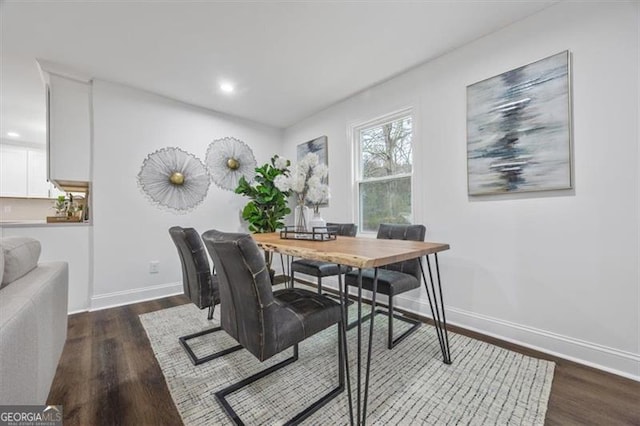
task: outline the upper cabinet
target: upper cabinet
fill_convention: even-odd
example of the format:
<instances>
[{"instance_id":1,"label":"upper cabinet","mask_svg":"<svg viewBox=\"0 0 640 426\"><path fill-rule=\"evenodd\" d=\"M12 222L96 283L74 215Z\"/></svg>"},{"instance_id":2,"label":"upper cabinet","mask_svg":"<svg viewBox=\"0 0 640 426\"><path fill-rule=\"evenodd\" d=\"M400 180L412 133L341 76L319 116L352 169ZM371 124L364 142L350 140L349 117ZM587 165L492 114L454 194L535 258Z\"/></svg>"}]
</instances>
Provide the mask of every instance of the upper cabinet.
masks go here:
<instances>
[{"instance_id":1,"label":"upper cabinet","mask_svg":"<svg viewBox=\"0 0 640 426\"><path fill-rule=\"evenodd\" d=\"M27 153L28 176L27 179L27 194L31 197L51 197L55 196L52 186L47 180L46 171L46 165L47 159L45 150L38 150L30 149Z\"/></svg>"},{"instance_id":2,"label":"upper cabinet","mask_svg":"<svg viewBox=\"0 0 640 426\"><path fill-rule=\"evenodd\" d=\"M0 147L0 196L9 197L23 197L27 196L28 156L27 148L21 147L8 146L3 144Z\"/></svg>"},{"instance_id":3,"label":"upper cabinet","mask_svg":"<svg viewBox=\"0 0 640 426\"><path fill-rule=\"evenodd\" d=\"M61 188L72 185L88 185L90 178L91 130L91 103L90 99L91 87L90 83L47 72L48 133L48 178Z\"/></svg>"},{"instance_id":4,"label":"upper cabinet","mask_svg":"<svg viewBox=\"0 0 640 426\"><path fill-rule=\"evenodd\" d=\"M16 197L49 198L54 197L60 194L47 180L46 173L46 152L44 147L14 145L2 143L0 145L0 197Z\"/></svg>"}]
</instances>

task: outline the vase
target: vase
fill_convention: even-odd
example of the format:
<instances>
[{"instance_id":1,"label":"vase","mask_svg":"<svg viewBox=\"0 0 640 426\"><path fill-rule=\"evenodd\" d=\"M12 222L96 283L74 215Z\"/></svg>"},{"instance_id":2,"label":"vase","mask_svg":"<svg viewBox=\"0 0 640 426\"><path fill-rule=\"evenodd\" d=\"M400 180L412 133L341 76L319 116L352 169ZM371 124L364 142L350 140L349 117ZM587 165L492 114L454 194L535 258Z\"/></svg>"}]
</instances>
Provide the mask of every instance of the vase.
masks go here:
<instances>
[{"instance_id":1,"label":"vase","mask_svg":"<svg viewBox=\"0 0 640 426\"><path fill-rule=\"evenodd\" d=\"M299 232L307 232L307 219L309 208L303 204L298 204L295 209L295 230Z\"/></svg>"},{"instance_id":2,"label":"vase","mask_svg":"<svg viewBox=\"0 0 640 426\"><path fill-rule=\"evenodd\" d=\"M309 221L308 223L309 231L313 231L316 227L326 228L326 222L321 216L319 211L314 211L313 216ZM327 229L320 229L316 231L323 232L327 231L325 230Z\"/></svg>"}]
</instances>

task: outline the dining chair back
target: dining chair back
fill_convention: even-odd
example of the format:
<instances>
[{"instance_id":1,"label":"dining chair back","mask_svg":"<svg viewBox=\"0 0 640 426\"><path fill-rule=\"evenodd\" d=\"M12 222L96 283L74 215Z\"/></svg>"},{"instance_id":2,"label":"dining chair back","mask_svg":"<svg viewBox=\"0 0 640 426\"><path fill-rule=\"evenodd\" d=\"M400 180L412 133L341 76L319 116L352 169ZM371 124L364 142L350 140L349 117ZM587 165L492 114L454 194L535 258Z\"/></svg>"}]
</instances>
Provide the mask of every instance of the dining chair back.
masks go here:
<instances>
[{"instance_id":1,"label":"dining chair back","mask_svg":"<svg viewBox=\"0 0 640 426\"><path fill-rule=\"evenodd\" d=\"M210 320L215 306L219 301L217 286L217 279L212 273L207 255L199 234L194 228L183 228L179 226L174 226L169 229L169 233L178 251L182 269L183 287L184 293L199 309L210 308L209 318Z\"/></svg>"},{"instance_id":2,"label":"dining chair back","mask_svg":"<svg viewBox=\"0 0 640 426\"><path fill-rule=\"evenodd\" d=\"M388 349L393 348L412 333L420 326L422 322L394 313L394 296L420 287L422 275L420 262L420 258L416 258L391 264L378 268L376 290L377 294L383 294L388 296L388 310L376 309L375 314L388 314ZM426 234L425 225L381 224L378 230L377 239L424 241ZM360 271L353 270L345 275L345 281L348 286L358 286L359 277L361 273L362 288L371 291L376 277L376 269L368 268ZM411 324L410 328L396 338L393 337L393 318ZM352 328L356 325L352 323L347 327ZM369 314L362 319L369 319Z\"/></svg>"},{"instance_id":3,"label":"dining chair back","mask_svg":"<svg viewBox=\"0 0 640 426\"><path fill-rule=\"evenodd\" d=\"M291 279L292 287L295 282L295 272L316 277L317 283L317 290L318 294L322 294L322 278L346 273L350 271L352 267L322 261L306 259L298 259L291 262ZM357 233L357 225L353 223L327 223L327 230L334 232L339 236L355 237Z\"/></svg>"},{"instance_id":4,"label":"dining chair back","mask_svg":"<svg viewBox=\"0 0 640 426\"><path fill-rule=\"evenodd\" d=\"M333 325L338 325L338 386L293 418L291 423L297 423L310 415L344 390L344 337L340 304L328 298L303 289L285 289L273 291L264 256L250 235L209 230L202 235L206 247L217 266L220 290L222 328L260 361L264 361L292 346L294 356L216 393L216 397L231 419L238 424L242 423L225 397L230 394L291 363L298 359L298 343L311 336Z\"/></svg>"},{"instance_id":5,"label":"dining chair back","mask_svg":"<svg viewBox=\"0 0 640 426\"><path fill-rule=\"evenodd\" d=\"M182 269L183 285L184 294L200 309L208 308L208 319L212 320L216 304L220 303L218 288L218 278L212 273L206 251L199 234L194 228L185 228L178 226L169 228L169 233L178 251ZM197 356L189 344L189 340L208 334L221 331L221 327L214 327L178 338L181 345L195 366L214 359L239 349L239 346L221 350L205 356Z\"/></svg>"}]
</instances>

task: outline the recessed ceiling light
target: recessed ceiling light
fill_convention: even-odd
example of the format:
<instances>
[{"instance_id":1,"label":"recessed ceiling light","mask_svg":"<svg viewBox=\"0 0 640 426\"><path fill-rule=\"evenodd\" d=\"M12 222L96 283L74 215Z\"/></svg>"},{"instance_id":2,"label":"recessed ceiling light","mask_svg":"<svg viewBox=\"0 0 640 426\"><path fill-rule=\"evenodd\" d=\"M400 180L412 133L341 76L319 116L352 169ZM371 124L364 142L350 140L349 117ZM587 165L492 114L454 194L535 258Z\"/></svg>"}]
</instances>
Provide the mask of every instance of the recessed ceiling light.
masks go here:
<instances>
[{"instance_id":1,"label":"recessed ceiling light","mask_svg":"<svg viewBox=\"0 0 640 426\"><path fill-rule=\"evenodd\" d=\"M228 93L232 93L234 90L234 86L230 83L226 82L220 84L220 88L223 92Z\"/></svg>"},{"instance_id":2,"label":"recessed ceiling light","mask_svg":"<svg viewBox=\"0 0 640 426\"><path fill-rule=\"evenodd\" d=\"M7 136L16 138L21 136L20 135L20 134L16 133L18 132L9 131L11 132L7 132Z\"/></svg>"}]
</instances>

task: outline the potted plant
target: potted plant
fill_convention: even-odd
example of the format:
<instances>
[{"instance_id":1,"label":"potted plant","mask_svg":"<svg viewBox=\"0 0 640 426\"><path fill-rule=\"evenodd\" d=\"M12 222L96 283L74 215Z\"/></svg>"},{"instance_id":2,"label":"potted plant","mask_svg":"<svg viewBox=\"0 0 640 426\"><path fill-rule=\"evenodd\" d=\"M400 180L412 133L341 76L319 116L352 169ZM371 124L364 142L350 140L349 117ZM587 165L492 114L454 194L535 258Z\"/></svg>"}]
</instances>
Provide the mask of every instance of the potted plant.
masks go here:
<instances>
[{"instance_id":1,"label":"potted plant","mask_svg":"<svg viewBox=\"0 0 640 426\"><path fill-rule=\"evenodd\" d=\"M245 178L241 177L238 187L234 190L237 194L241 194L251 199L243 208L242 216L249 224L249 230L254 233L262 233L273 232L284 227L283 218L292 211L288 206L289 191L282 191L275 186L274 182L278 176L288 176L290 161L275 154L269 162L255 169L256 175L252 183L247 182ZM265 252L265 259L270 270L271 268L272 254Z\"/></svg>"},{"instance_id":2,"label":"potted plant","mask_svg":"<svg viewBox=\"0 0 640 426\"><path fill-rule=\"evenodd\" d=\"M56 216L62 217L67 215L67 211L69 205L66 199L65 195L59 195L56 199L53 207L56 211Z\"/></svg>"}]
</instances>

